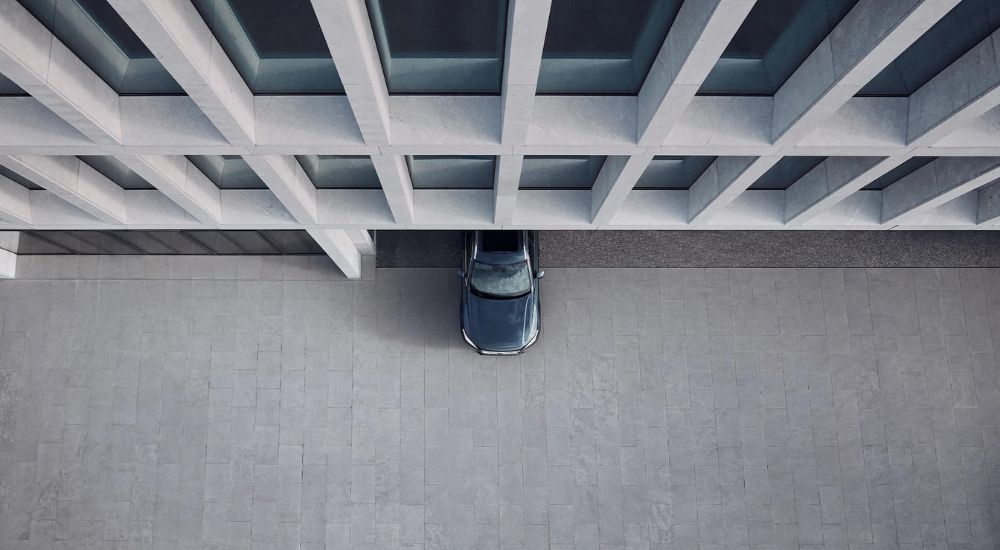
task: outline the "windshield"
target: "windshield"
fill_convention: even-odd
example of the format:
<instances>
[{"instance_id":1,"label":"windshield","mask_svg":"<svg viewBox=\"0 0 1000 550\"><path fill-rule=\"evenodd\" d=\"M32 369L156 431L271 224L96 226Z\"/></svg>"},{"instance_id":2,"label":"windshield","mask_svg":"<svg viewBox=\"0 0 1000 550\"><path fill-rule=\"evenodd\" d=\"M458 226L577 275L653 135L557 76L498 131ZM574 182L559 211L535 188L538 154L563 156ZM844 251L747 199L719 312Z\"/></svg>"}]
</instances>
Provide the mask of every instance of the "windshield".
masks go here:
<instances>
[{"instance_id":1,"label":"windshield","mask_svg":"<svg viewBox=\"0 0 1000 550\"><path fill-rule=\"evenodd\" d=\"M492 265L477 261L472 264L470 279L470 284L473 290L478 293L503 298L520 296L530 291L531 280L527 262L521 261L509 264Z\"/></svg>"}]
</instances>

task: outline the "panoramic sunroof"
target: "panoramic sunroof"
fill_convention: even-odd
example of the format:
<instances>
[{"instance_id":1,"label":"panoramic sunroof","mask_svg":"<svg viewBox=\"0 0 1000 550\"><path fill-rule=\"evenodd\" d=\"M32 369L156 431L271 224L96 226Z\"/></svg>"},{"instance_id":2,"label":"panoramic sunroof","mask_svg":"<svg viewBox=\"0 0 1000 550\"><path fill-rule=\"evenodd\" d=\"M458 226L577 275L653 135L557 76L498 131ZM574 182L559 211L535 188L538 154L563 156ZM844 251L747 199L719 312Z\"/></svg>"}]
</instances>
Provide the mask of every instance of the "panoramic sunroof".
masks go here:
<instances>
[{"instance_id":1,"label":"panoramic sunroof","mask_svg":"<svg viewBox=\"0 0 1000 550\"><path fill-rule=\"evenodd\" d=\"M512 252L517 251L517 233L513 231L483 231L483 247L485 252Z\"/></svg>"}]
</instances>

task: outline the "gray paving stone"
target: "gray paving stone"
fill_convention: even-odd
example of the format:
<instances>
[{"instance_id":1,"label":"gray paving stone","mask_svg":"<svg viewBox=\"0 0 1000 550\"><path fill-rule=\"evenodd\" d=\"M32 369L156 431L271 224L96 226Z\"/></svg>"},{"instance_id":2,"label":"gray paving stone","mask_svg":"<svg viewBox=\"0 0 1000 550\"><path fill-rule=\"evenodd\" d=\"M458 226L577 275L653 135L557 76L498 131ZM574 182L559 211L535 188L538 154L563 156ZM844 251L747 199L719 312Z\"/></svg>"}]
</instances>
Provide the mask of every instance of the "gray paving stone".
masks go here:
<instances>
[{"instance_id":1,"label":"gray paving stone","mask_svg":"<svg viewBox=\"0 0 1000 550\"><path fill-rule=\"evenodd\" d=\"M118 263L75 264L74 280L28 279L0 282L0 488L0 547L47 547L54 538L77 548L98 540L111 547L406 548L995 548L1000 531L994 490L1000 458L1000 381L993 340L1000 332L1000 271L856 269L550 269L545 282L545 333L537 347L518 358L478 357L454 331L457 291L449 269L373 270L374 279L346 283L321 269L248 260L227 264L144 263L155 279L133 279L144 271ZM35 256L31 273L50 278L55 270ZM241 279L194 280L204 274Z\"/></svg>"}]
</instances>

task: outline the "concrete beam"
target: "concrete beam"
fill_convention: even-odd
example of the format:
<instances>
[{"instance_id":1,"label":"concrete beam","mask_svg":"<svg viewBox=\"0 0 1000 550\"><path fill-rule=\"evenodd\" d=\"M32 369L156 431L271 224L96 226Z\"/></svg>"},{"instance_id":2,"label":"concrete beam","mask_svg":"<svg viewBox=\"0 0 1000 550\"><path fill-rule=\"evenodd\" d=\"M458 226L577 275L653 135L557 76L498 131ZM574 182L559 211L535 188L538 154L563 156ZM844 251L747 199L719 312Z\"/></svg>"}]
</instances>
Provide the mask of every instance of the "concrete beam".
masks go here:
<instances>
[{"instance_id":1,"label":"concrete beam","mask_svg":"<svg viewBox=\"0 0 1000 550\"><path fill-rule=\"evenodd\" d=\"M109 0L110 3L221 133L233 144L252 145L255 139L254 96L198 12L190 2L154 0Z\"/></svg>"},{"instance_id":2,"label":"concrete beam","mask_svg":"<svg viewBox=\"0 0 1000 550\"><path fill-rule=\"evenodd\" d=\"M1000 220L1000 180L989 184L981 188L977 192L977 224L984 226L996 226Z\"/></svg>"},{"instance_id":3,"label":"concrete beam","mask_svg":"<svg viewBox=\"0 0 1000 550\"><path fill-rule=\"evenodd\" d=\"M694 225L703 225L723 211L744 191L769 169L780 160L780 156L762 156L760 157L719 157L695 182L688 191L688 204L689 224Z\"/></svg>"},{"instance_id":4,"label":"concrete beam","mask_svg":"<svg viewBox=\"0 0 1000 550\"><path fill-rule=\"evenodd\" d=\"M50 191L44 190L30 191L29 196L33 222L0 224L0 231L29 229L46 230L95 230L214 229L305 229L304 225L296 222L269 190L222 190L222 222L215 224L201 223L159 190L140 190L123 192L125 203L125 219L121 221L104 221L97 218Z\"/></svg>"},{"instance_id":5,"label":"concrete beam","mask_svg":"<svg viewBox=\"0 0 1000 550\"><path fill-rule=\"evenodd\" d=\"M591 190L591 201L592 223L597 226L603 225L609 222L623 205L630 192L649 165L653 158L653 154L642 154L631 156L608 156L597 176Z\"/></svg>"},{"instance_id":6,"label":"concrete beam","mask_svg":"<svg viewBox=\"0 0 1000 550\"><path fill-rule=\"evenodd\" d=\"M336 229L313 229L307 229L313 238L324 250L348 279L359 279L361 275L361 254L347 231Z\"/></svg>"},{"instance_id":7,"label":"concrete beam","mask_svg":"<svg viewBox=\"0 0 1000 550\"><path fill-rule=\"evenodd\" d=\"M501 144L522 145L527 138L528 128L532 115L544 43L552 0L511 0L508 5L507 30L504 69L502 85Z\"/></svg>"},{"instance_id":8,"label":"concrete beam","mask_svg":"<svg viewBox=\"0 0 1000 550\"><path fill-rule=\"evenodd\" d=\"M98 144L112 145L122 142L122 127L118 94L16 1L0 1L0 72L26 91L76 129Z\"/></svg>"},{"instance_id":9,"label":"concrete beam","mask_svg":"<svg viewBox=\"0 0 1000 550\"><path fill-rule=\"evenodd\" d=\"M879 73L957 4L959 0L904 0L889 2L882 0L860 0L782 86L774 96L772 139L776 146L795 144L835 113Z\"/></svg>"},{"instance_id":10,"label":"concrete beam","mask_svg":"<svg viewBox=\"0 0 1000 550\"><path fill-rule=\"evenodd\" d=\"M926 230L959 229L971 230L985 228L977 223L977 203L978 197L976 192L969 192L915 216L907 216L904 223L890 227L893 230Z\"/></svg>"},{"instance_id":11,"label":"concrete beam","mask_svg":"<svg viewBox=\"0 0 1000 550\"><path fill-rule=\"evenodd\" d=\"M494 223L498 225L507 225L513 222L515 208L520 177L522 169L523 155L500 155L498 159L495 173L494 192Z\"/></svg>"},{"instance_id":12,"label":"concrete beam","mask_svg":"<svg viewBox=\"0 0 1000 550\"><path fill-rule=\"evenodd\" d=\"M118 159L132 170L138 174L200 222L211 225L222 223L221 191L198 169L183 156L151 155L118 155Z\"/></svg>"},{"instance_id":13,"label":"concrete beam","mask_svg":"<svg viewBox=\"0 0 1000 550\"><path fill-rule=\"evenodd\" d=\"M1000 45L1000 31L996 31L938 74L909 97L907 133L907 144L912 147L925 147L937 142L956 130L972 123L979 117L1000 104L1000 57L997 52Z\"/></svg>"},{"instance_id":14,"label":"concrete beam","mask_svg":"<svg viewBox=\"0 0 1000 550\"><path fill-rule=\"evenodd\" d=\"M376 245L369 231L364 229L348 229L350 230L345 230L362 256L374 256L376 253Z\"/></svg>"},{"instance_id":15,"label":"concrete beam","mask_svg":"<svg viewBox=\"0 0 1000 550\"><path fill-rule=\"evenodd\" d=\"M312 0L312 4L325 37L350 105L366 143L380 145L389 143L390 121L388 91L364 0Z\"/></svg>"},{"instance_id":16,"label":"concrete beam","mask_svg":"<svg viewBox=\"0 0 1000 550\"><path fill-rule=\"evenodd\" d=\"M12 223L21 223L30 224L32 220L29 196L30 190L3 176L0 176L0 219Z\"/></svg>"},{"instance_id":17,"label":"concrete beam","mask_svg":"<svg viewBox=\"0 0 1000 550\"><path fill-rule=\"evenodd\" d=\"M980 218L991 221L992 187L971 193L994 173L964 174L975 161L971 157L924 180L904 180L882 192L855 192L911 155L1000 155L1000 145L986 111L1000 104L1000 32L986 39L908 98L852 98L853 94L951 8L959 0L861 0L773 98L693 97L753 4L753 0L711 0L684 2L638 97L534 97L551 0L511 0L502 97L388 96L364 0L311 0L347 92L346 96L255 98L189 1L109 0L191 97L120 97L14 0L0 0L0 70L35 97L0 98L0 154L32 160L31 177L52 191L29 192L0 184L0 220L32 227L120 228L189 227L273 227L358 230L348 234L356 249L366 247L360 228L512 225L516 222L575 228L622 226L663 225L659 212L670 212L669 224L689 227L798 226L817 216L838 226L847 217L822 215L847 196L885 212L864 218L869 226L902 222L920 227L941 223L925 215L959 201L968 212L975 196ZM491 217L489 191L418 191L415 198L405 160L411 154L499 154ZM294 154L372 154L385 191L331 190L339 214L317 221L317 192L293 158ZM543 191L521 193L524 212L515 212L521 158L531 154L609 154L609 160L591 192ZM654 205L638 223L619 207L636 198L631 189L653 154L721 156L688 192L644 192ZM244 154L272 191L219 191L177 154ZM786 191L741 196L742 191L785 154L832 156ZM122 158L162 192L126 192L68 155L110 153ZM953 131L973 126L963 139L945 140ZM355 204L368 208L340 216ZM865 159L844 155L880 155Z\"/></svg>"},{"instance_id":18,"label":"concrete beam","mask_svg":"<svg viewBox=\"0 0 1000 550\"><path fill-rule=\"evenodd\" d=\"M42 156L24 155L0 157L0 164L35 183L105 223L123 223L127 220L126 209L125 190L74 156Z\"/></svg>"},{"instance_id":19,"label":"concrete beam","mask_svg":"<svg viewBox=\"0 0 1000 550\"><path fill-rule=\"evenodd\" d=\"M16 274L17 254L4 249L0 249L0 278L15 278Z\"/></svg>"},{"instance_id":20,"label":"concrete beam","mask_svg":"<svg viewBox=\"0 0 1000 550\"><path fill-rule=\"evenodd\" d=\"M858 91L957 4L958 0L908 0L904 2L885 3L878 0L861 0L802 64L774 96L771 130L773 145L781 150L800 142L850 101ZM785 220L792 225L801 225L898 164L890 161L884 165L859 157L831 158L831 162L822 164L823 170L814 170L786 192Z\"/></svg>"},{"instance_id":21,"label":"concrete beam","mask_svg":"<svg viewBox=\"0 0 1000 550\"><path fill-rule=\"evenodd\" d=\"M985 185L1000 177L1000 157L941 157L931 162L882 190L882 223L889 226L903 224L962 195Z\"/></svg>"},{"instance_id":22,"label":"concrete beam","mask_svg":"<svg viewBox=\"0 0 1000 550\"><path fill-rule=\"evenodd\" d=\"M315 223L317 218L316 188L294 156L268 155L248 155L243 157L247 163L275 195L275 196L295 219L304 224Z\"/></svg>"},{"instance_id":23,"label":"concrete beam","mask_svg":"<svg viewBox=\"0 0 1000 550\"><path fill-rule=\"evenodd\" d=\"M413 223L414 219L414 206L412 182L407 164L404 156L398 155L372 155L372 160L380 181L382 188L396 224L403 226Z\"/></svg>"},{"instance_id":24,"label":"concrete beam","mask_svg":"<svg viewBox=\"0 0 1000 550\"><path fill-rule=\"evenodd\" d=\"M752 0L701 0L694 2L684 2L681 7L638 95L638 145L660 145L684 112L756 1Z\"/></svg>"},{"instance_id":25,"label":"concrete beam","mask_svg":"<svg viewBox=\"0 0 1000 550\"><path fill-rule=\"evenodd\" d=\"M832 206L850 194L860 189L895 166L895 162L882 164L886 159L879 157L829 157L785 190L784 219L787 225L800 225Z\"/></svg>"},{"instance_id":26,"label":"concrete beam","mask_svg":"<svg viewBox=\"0 0 1000 550\"><path fill-rule=\"evenodd\" d=\"M1000 155L1000 131L995 130L1000 115L990 114L975 120L973 131L963 128L950 138L918 148L906 145L907 98L854 97L800 143L777 148L771 142L772 97L696 96L663 145L648 148L636 144L636 96L537 96L527 144L511 147L498 144L500 97L480 96L393 96L393 144L374 146L364 144L345 96L262 96L256 99L256 143L252 146L231 145L188 97L122 96L121 101L126 142L113 148L112 154L316 154L349 155L379 154L542 155L562 154L631 155L651 150L660 155L754 156L792 154L818 156L896 156L916 152L921 155ZM32 97L0 97L0 154L108 154L110 148L92 142Z\"/></svg>"}]
</instances>

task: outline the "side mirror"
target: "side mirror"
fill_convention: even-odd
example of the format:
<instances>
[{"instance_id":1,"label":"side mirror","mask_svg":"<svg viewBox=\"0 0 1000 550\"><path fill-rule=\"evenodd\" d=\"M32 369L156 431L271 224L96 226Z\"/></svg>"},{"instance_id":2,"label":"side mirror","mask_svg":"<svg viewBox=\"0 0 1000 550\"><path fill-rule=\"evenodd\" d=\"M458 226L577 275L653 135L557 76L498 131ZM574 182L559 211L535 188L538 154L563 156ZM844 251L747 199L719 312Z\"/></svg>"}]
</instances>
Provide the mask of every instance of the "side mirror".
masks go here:
<instances>
[{"instance_id":1,"label":"side mirror","mask_svg":"<svg viewBox=\"0 0 1000 550\"><path fill-rule=\"evenodd\" d=\"M536 274L536 278L539 279L543 278L545 274L544 270L541 271L540 271Z\"/></svg>"},{"instance_id":2,"label":"side mirror","mask_svg":"<svg viewBox=\"0 0 1000 550\"><path fill-rule=\"evenodd\" d=\"M464 279L464 272L461 268L457 268L455 273L456 277L460 279Z\"/></svg>"}]
</instances>

